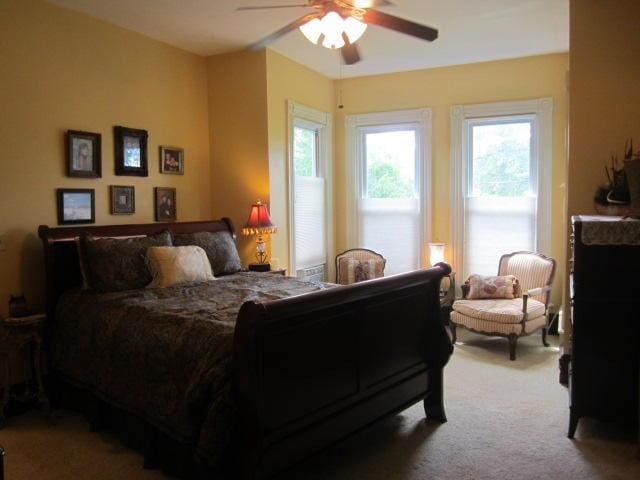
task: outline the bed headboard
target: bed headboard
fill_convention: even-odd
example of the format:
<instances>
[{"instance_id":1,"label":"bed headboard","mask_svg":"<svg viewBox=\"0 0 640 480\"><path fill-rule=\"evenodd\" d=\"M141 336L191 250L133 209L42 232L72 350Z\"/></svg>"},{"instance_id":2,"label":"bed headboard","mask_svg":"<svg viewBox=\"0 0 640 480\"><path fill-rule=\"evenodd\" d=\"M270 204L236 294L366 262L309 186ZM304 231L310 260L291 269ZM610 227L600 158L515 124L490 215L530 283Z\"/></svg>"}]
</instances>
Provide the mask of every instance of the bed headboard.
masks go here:
<instances>
[{"instance_id":1,"label":"bed headboard","mask_svg":"<svg viewBox=\"0 0 640 480\"><path fill-rule=\"evenodd\" d=\"M205 231L215 232L220 231L229 231L235 240L235 233L232 221L226 217L219 220L187 222L93 226L80 226L51 228L42 224L37 231L43 243L46 281L46 291L47 315L50 322L54 317L55 307L61 294L68 289L80 286L82 281L76 244L76 239L84 234L88 234L99 237L129 237L155 234L167 229L174 233L191 233Z\"/></svg>"}]
</instances>

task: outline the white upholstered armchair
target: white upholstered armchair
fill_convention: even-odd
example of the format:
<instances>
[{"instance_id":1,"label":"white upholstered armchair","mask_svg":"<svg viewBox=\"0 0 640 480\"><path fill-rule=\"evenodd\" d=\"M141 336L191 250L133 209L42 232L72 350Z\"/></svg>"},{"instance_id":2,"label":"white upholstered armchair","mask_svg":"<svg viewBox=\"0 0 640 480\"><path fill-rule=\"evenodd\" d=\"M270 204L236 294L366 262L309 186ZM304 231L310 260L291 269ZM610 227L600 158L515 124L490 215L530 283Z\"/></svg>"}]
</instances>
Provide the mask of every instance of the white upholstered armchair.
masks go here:
<instances>
[{"instance_id":1,"label":"white upholstered armchair","mask_svg":"<svg viewBox=\"0 0 640 480\"><path fill-rule=\"evenodd\" d=\"M538 253L528 252L517 252L501 256L498 272L499 276L512 275L518 279L520 292L516 292L516 298L508 299L462 299L454 302L450 320L453 344L457 341L456 328L461 327L476 333L492 336L502 336L507 338L509 342L511 360L515 360L517 343L518 338L542 329L542 341L545 346L549 346L546 340L548 323L548 309L551 287L556 267L555 260Z\"/></svg>"}]
</instances>

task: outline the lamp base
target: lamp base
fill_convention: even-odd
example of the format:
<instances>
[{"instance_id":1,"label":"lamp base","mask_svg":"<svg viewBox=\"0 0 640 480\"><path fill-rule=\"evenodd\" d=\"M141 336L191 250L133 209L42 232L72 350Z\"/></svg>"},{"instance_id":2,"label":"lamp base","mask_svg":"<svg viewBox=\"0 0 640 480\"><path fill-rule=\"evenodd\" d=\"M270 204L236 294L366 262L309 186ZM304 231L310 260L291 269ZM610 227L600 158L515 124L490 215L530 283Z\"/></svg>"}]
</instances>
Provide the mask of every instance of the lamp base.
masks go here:
<instances>
[{"instance_id":1,"label":"lamp base","mask_svg":"<svg viewBox=\"0 0 640 480\"><path fill-rule=\"evenodd\" d=\"M250 263L248 266L249 271L262 272L267 272L271 270L271 268L270 263Z\"/></svg>"}]
</instances>

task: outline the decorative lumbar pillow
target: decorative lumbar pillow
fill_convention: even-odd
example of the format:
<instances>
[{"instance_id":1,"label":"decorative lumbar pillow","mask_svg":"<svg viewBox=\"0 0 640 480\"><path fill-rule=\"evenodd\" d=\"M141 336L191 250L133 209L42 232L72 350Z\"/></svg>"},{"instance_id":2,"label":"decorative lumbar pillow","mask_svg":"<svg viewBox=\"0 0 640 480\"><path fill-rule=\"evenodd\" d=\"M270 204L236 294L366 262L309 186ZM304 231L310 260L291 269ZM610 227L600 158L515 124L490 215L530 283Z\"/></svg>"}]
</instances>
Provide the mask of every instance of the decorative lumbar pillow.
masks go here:
<instances>
[{"instance_id":1,"label":"decorative lumbar pillow","mask_svg":"<svg viewBox=\"0 0 640 480\"><path fill-rule=\"evenodd\" d=\"M174 246L200 246L205 252L210 262L213 274L217 276L235 273L241 270L242 267L241 262L234 239L228 231L210 232L203 231L194 233L182 234L174 234L173 239Z\"/></svg>"},{"instance_id":2,"label":"decorative lumbar pillow","mask_svg":"<svg viewBox=\"0 0 640 480\"><path fill-rule=\"evenodd\" d=\"M183 246L179 247L150 247L147 251L146 262L152 277L152 282L146 288L165 288L174 285L190 282L199 282L212 280L216 279L213 275L210 263L205 252L201 247L195 246Z\"/></svg>"},{"instance_id":3,"label":"decorative lumbar pillow","mask_svg":"<svg viewBox=\"0 0 640 480\"><path fill-rule=\"evenodd\" d=\"M384 273L385 261L381 259L358 260L358 259L344 257L339 259L339 276L342 283L350 284L376 278L383 277Z\"/></svg>"},{"instance_id":4,"label":"decorative lumbar pillow","mask_svg":"<svg viewBox=\"0 0 640 480\"><path fill-rule=\"evenodd\" d=\"M86 266L89 274L90 284L92 288L99 292L107 292L129 290L142 288L151 282L151 276L146 265L145 260L147 249L154 246L172 246L171 233L166 230L158 234L144 237L120 238L98 238L90 236L83 236L81 240L82 251L86 257Z\"/></svg>"},{"instance_id":5,"label":"decorative lumbar pillow","mask_svg":"<svg viewBox=\"0 0 640 480\"><path fill-rule=\"evenodd\" d=\"M501 298L508 299L514 299L519 289L519 283L516 277L512 275L500 276L485 276L474 274L469 277L466 283L469 285L468 293L465 298L470 299L497 299Z\"/></svg>"}]
</instances>

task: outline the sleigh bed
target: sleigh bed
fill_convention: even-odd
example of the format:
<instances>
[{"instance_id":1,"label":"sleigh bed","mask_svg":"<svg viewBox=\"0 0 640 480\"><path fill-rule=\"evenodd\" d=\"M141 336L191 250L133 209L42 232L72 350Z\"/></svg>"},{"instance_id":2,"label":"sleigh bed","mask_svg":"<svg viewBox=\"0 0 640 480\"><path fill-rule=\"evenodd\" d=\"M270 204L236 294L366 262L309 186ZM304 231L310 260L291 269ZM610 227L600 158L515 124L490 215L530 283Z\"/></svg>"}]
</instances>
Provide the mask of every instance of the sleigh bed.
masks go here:
<instances>
[{"instance_id":1,"label":"sleigh bed","mask_svg":"<svg viewBox=\"0 0 640 480\"><path fill-rule=\"evenodd\" d=\"M176 234L199 232L227 232L235 238L229 218L218 221L58 228L39 227L45 253L48 314L47 334L51 387L59 404L83 410L90 418L92 427L120 430L130 445L144 450L146 467L160 467L180 476L216 478L230 472L233 478L268 478L381 419L423 400L427 418L446 422L442 393L442 373L453 348L441 322L438 291L441 278L451 271L446 263L427 269L346 286L313 283L266 273L239 272L200 284L189 284L161 289L144 289L103 294L79 289L82 283L76 239L85 234L101 237L131 237L157 234L167 229Z\"/></svg>"}]
</instances>

